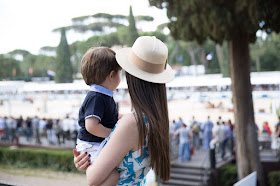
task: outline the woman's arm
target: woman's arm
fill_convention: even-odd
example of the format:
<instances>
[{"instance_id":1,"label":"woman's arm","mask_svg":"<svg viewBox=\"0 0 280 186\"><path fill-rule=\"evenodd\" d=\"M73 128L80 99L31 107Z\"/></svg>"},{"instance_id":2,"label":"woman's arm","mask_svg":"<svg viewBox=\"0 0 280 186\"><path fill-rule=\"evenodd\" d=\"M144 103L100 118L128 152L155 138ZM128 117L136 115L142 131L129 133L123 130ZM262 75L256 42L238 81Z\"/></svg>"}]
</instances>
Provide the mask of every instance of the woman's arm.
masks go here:
<instances>
[{"instance_id":1,"label":"woman's arm","mask_svg":"<svg viewBox=\"0 0 280 186\"><path fill-rule=\"evenodd\" d=\"M138 140L139 136L138 129L136 124L136 120L133 114L128 114L123 116L116 127L109 140L96 159L92 165L88 167L87 172L87 180L89 185L99 185L106 179L113 169L117 167L127 153L131 150L135 150L139 149L138 146Z\"/></svg>"}]
</instances>

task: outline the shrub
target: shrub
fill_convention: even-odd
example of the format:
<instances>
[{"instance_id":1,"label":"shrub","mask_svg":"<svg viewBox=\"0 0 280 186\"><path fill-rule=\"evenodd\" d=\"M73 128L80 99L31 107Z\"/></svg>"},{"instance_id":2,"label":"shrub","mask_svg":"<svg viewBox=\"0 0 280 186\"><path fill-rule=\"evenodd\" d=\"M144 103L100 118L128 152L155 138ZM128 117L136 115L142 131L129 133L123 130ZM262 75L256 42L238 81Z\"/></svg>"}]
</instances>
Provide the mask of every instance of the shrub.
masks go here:
<instances>
[{"instance_id":1,"label":"shrub","mask_svg":"<svg viewBox=\"0 0 280 186\"><path fill-rule=\"evenodd\" d=\"M272 171L268 173L268 185L271 186L279 186L280 184L280 171Z\"/></svg>"},{"instance_id":2,"label":"shrub","mask_svg":"<svg viewBox=\"0 0 280 186\"><path fill-rule=\"evenodd\" d=\"M218 179L219 185L226 186L231 186L237 182L238 181L237 172L237 168L235 164L228 164L218 169Z\"/></svg>"},{"instance_id":3,"label":"shrub","mask_svg":"<svg viewBox=\"0 0 280 186\"><path fill-rule=\"evenodd\" d=\"M73 161L73 154L71 151L61 150L56 150L34 149L23 149L19 148L17 149L1 148L0 151L0 162L2 165L6 165L24 168L30 167L31 168L45 168L55 170L71 172L79 172L75 167Z\"/></svg>"}]
</instances>

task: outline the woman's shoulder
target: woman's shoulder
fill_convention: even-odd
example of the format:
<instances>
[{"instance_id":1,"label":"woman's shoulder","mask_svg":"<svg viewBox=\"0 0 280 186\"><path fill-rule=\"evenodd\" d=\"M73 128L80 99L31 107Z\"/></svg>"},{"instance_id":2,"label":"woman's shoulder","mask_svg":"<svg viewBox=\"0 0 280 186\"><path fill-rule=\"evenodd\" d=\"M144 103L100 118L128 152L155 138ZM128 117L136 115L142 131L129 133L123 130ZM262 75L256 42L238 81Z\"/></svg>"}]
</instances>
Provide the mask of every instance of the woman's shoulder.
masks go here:
<instances>
[{"instance_id":1,"label":"woman's shoulder","mask_svg":"<svg viewBox=\"0 0 280 186\"><path fill-rule=\"evenodd\" d=\"M130 150L134 151L136 149L137 151L138 147L138 141L139 135L136 118L135 119L134 115L129 113L130 114L125 114L118 122L118 123L115 127L115 129L113 133L110 134L114 135L115 132L115 136L116 135L120 138L124 137L126 142L126 145L128 145L132 148Z\"/></svg>"},{"instance_id":2,"label":"woman's shoulder","mask_svg":"<svg viewBox=\"0 0 280 186\"><path fill-rule=\"evenodd\" d=\"M133 113L130 113L123 115L121 119L118 122L118 127L125 128L127 130L132 131L130 132L135 132L137 130L138 132L137 123L134 113L133 115Z\"/></svg>"}]
</instances>

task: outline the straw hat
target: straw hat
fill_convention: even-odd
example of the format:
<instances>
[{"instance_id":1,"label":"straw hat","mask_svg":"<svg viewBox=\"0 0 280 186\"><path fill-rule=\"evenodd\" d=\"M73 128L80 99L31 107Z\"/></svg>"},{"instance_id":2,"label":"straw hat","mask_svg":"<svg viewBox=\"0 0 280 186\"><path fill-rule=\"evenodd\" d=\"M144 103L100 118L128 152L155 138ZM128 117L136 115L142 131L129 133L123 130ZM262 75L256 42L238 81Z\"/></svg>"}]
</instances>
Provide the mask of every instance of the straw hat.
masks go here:
<instances>
[{"instance_id":1,"label":"straw hat","mask_svg":"<svg viewBox=\"0 0 280 186\"><path fill-rule=\"evenodd\" d=\"M136 40L131 48L125 48L121 49L116 52L116 59L119 64L125 71L134 76L138 78L149 82L158 83L168 83L174 79L174 74L172 69L167 62L168 50L165 44L154 36L141 36Z\"/></svg>"}]
</instances>

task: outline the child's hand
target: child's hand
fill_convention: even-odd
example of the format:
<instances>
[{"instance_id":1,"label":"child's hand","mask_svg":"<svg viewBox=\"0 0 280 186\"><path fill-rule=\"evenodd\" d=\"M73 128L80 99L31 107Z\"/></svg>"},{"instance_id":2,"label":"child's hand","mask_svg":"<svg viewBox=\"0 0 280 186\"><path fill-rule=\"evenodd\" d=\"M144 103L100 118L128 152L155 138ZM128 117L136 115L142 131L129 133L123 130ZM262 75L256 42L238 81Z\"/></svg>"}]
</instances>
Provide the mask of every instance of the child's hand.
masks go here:
<instances>
[{"instance_id":1,"label":"child's hand","mask_svg":"<svg viewBox=\"0 0 280 186\"><path fill-rule=\"evenodd\" d=\"M73 149L74 157L74 163L76 168L81 171L86 171L86 170L90 164L90 157L87 153L83 153L81 154L75 149Z\"/></svg>"}]
</instances>

